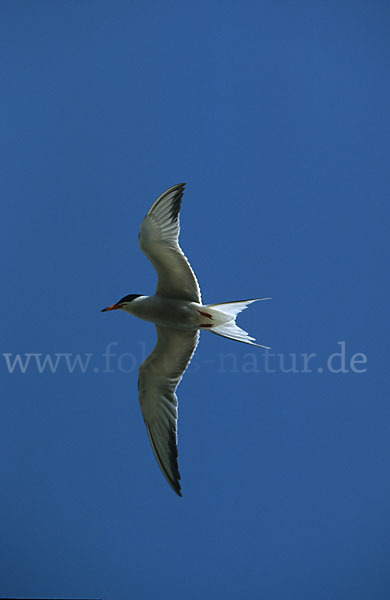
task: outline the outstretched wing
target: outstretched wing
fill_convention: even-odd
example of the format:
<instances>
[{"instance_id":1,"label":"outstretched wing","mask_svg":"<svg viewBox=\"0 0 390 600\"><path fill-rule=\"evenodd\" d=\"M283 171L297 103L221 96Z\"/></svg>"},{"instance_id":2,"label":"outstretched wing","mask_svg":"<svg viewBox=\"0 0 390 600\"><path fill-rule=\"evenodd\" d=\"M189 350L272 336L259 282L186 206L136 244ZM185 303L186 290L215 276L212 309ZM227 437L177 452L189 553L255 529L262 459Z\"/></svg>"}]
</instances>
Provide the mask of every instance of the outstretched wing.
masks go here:
<instances>
[{"instance_id":1,"label":"outstretched wing","mask_svg":"<svg viewBox=\"0 0 390 600\"><path fill-rule=\"evenodd\" d=\"M180 247L178 241L180 229L179 214L185 183L174 186L165 191L154 203L148 212L140 227L139 242L140 248L151 262L157 271L158 279L156 294L170 298L176 298L201 303L200 289L195 275L188 261Z\"/></svg>"},{"instance_id":2,"label":"outstretched wing","mask_svg":"<svg viewBox=\"0 0 390 600\"><path fill-rule=\"evenodd\" d=\"M157 342L153 351L140 366L138 383L140 404L150 442L157 461L166 479L177 494L181 497L180 478L177 458L178 454L177 449L177 397L175 391L197 346L199 335L198 331L185 331L156 326L157 336Z\"/></svg>"}]
</instances>

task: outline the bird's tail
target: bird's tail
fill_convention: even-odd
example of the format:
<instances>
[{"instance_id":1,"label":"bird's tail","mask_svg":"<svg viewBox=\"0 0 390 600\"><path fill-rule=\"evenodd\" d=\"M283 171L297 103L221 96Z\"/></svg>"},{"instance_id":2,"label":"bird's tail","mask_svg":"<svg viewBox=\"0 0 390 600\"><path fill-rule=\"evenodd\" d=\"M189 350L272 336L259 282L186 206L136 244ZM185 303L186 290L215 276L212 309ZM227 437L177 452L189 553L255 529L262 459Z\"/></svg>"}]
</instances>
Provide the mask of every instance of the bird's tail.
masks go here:
<instances>
[{"instance_id":1,"label":"bird's tail","mask_svg":"<svg viewBox=\"0 0 390 600\"><path fill-rule=\"evenodd\" d=\"M203 306L200 314L206 317L199 327L206 328L212 333L234 340L268 349L268 347L255 343L255 339L242 329L236 323L236 318L239 313L244 310L252 303L262 300L268 300L271 298L262 298L249 300L207 305Z\"/></svg>"}]
</instances>

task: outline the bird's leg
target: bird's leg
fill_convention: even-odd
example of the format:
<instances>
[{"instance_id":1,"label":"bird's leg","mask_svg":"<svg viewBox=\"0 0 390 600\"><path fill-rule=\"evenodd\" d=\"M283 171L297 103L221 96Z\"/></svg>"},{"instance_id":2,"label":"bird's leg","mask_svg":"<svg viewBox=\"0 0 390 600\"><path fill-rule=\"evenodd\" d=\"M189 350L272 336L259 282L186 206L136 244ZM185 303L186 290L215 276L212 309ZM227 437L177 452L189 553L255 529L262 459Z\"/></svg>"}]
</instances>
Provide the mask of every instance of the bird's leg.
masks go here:
<instances>
[{"instance_id":1,"label":"bird's leg","mask_svg":"<svg viewBox=\"0 0 390 600\"><path fill-rule=\"evenodd\" d=\"M197 312L203 317L207 319L212 321L213 318L211 314L207 312L199 310ZM201 322L199 325L200 328L210 328L213 326L212 323L207 323Z\"/></svg>"},{"instance_id":2,"label":"bird's leg","mask_svg":"<svg viewBox=\"0 0 390 600\"><path fill-rule=\"evenodd\" d=\"M197 312L201 315L210 319L211 321L212 319L212 315L206 312L205 312L198 310Z\"/></svg>"}]
</instances>

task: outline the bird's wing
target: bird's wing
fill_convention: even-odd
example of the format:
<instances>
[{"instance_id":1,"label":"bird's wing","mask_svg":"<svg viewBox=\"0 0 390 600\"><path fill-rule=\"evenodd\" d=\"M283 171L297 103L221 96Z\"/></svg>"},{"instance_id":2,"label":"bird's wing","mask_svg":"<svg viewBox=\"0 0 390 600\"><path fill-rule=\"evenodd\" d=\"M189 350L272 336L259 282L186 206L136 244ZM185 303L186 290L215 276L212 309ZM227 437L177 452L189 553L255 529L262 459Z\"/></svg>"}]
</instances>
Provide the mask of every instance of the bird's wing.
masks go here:
<instances>
[{"instance_id":1,"label":"bird's wing","mask_svg":"<svg viewBox=\"0 0 390 600\"><path fill-rule=\"evenodd\" d=\"M166 479L177 494L181 497L177 456L177 397L175 391L197 346L199 335L199 331L185 331L156 326L157 334L157 342L155 348L140 366L138 382L140 405L151 445L158 463Z\"/></svg>"},{"instance_id":2,"label":"bird's wing","mask_svg":"<svg viewBox=\"0 0 390 600\"><path fill-rule=\"evenodd\" d=\"M201 303L201 297L199 285L195 275L188 261L180 247L178 241L180 229L179 214L185 183L174 186L165 191L154 203L148 212L140 227L139 244L141 249L154 266L158 275L157 294L170 298L176 298Z\"/></svg>"}]
</instances>

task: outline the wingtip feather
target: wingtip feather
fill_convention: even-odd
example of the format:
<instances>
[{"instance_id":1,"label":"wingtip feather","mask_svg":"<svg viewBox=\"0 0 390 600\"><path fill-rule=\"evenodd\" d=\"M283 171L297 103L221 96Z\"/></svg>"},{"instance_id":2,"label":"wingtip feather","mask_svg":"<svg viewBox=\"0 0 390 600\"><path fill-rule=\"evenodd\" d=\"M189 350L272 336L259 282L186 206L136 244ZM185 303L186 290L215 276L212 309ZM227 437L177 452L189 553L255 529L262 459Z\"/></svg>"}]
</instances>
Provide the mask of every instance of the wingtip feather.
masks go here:
<instances>
[{"instance_id":1,"label":"wingtip feather","mask_svg":"<svg viewBox=\"0 0 390 600\"><path fill-rule=\"evenodd\" d=\"M161 456L152 431L150 424L145 421L145 423L149 439L156 459L161 471L163 474L166 480L178 496L182 496L181 491L181 487L179 482L181 478L178 468L177 459L177 447L175 444L173 453L171 456L171 461L170 467L172 474L170 473Z\"/></svg>"}]
</instances>

